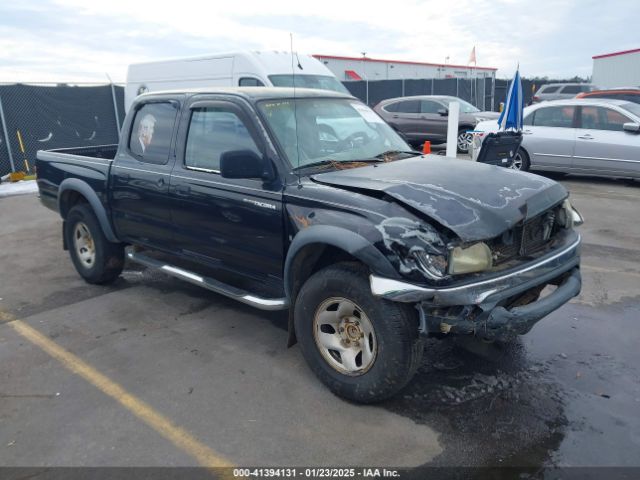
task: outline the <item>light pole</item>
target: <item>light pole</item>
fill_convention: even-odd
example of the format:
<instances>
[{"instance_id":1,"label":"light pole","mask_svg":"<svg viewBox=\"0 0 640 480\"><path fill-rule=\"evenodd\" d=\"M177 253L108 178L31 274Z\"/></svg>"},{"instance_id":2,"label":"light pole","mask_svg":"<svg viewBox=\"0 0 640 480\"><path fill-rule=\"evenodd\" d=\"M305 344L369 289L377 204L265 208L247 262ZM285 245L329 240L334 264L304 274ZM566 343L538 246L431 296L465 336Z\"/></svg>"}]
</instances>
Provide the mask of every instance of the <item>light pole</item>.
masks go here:
<instances>
[{"instance_id":1,"label":"light pole","mask_svg":"<svg viewBox=\"0 0 640 480\"><path fill-rule=\"evenodd\" d=\"M366 71L366 52L361 52L362 56L363 68L363 73L365 77L366 103L368 107L369 104L369 96L368 81L368 77Z\"/></svg>"}]
</instances>

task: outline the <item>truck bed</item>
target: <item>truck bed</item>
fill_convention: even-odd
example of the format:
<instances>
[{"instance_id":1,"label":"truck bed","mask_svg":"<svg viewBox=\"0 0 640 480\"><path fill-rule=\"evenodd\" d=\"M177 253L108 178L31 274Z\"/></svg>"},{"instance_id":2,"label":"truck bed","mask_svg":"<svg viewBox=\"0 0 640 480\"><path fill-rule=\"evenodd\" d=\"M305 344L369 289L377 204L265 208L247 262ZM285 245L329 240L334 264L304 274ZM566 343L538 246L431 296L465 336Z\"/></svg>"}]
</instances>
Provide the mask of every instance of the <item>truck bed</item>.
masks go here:
<instances>
[{"instance_id":1,"label":"truck bed","mask_svg":"<svg viewBox=\"0 0 640 480\"><path fill-rule=\"evenodd\" d=\"M68 159L75 157L78 159L86 158L95 159L104 159L113 160L116 156L118 145L116 144L111 144L109 145L91 146L64 148L41 151L37 153L38 158L42 158L46 160L57 160Z\"/></svg>"},{"instance_id":2,"label":"truck bed","mask_svg":"<svg viewBox=\"0 0 640 480\"><path fill-rule=\"evenodd\" d=\"M58 210L59 206L58 200L60 185L63 181L75 178L83 181L92 187L102 202L106 197L106 189L110 166L117 153L118 144L55 149L44 151L38 151L36 163L38 185L41 199L44 205L54 210Z\"/></svg>"}]
</instances>

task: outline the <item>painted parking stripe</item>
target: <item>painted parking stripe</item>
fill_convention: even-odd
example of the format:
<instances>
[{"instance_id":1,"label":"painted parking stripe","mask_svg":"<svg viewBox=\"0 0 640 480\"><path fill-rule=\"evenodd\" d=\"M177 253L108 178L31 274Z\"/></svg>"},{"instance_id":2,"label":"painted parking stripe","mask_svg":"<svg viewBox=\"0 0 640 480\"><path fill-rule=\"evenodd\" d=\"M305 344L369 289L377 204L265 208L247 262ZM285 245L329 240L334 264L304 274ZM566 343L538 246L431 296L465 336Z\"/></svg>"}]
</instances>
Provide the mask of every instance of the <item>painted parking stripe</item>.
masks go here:
<instances>
[{"instance_id":1,"label":"painted parking stripe","mask_svg":"<svg viewBox=\"0 0 640 480\"><path fill-rule=\"evenodd\" d=\"M142 400L129 393L121 386L98 371L87 363L63 348L23 321L5 312L0 311L0 324L7 324L20 335L59 362L68 370L78 375L116 401L134 415L172 443L178 448L197 460L202 466L211 467L232 467L232 463L206 445L202 443L185 430L174 423Z\"/></svg>"}]
</instances>

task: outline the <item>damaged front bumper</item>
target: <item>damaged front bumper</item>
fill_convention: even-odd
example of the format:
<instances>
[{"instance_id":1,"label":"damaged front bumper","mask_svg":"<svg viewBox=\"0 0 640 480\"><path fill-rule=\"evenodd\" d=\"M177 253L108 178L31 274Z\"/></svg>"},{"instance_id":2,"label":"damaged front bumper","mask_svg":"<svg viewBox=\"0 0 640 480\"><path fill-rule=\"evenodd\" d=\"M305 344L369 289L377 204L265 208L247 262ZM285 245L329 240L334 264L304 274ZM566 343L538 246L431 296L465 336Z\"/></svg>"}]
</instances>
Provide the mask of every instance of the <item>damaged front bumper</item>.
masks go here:
<instances>
[{"instance_id":1,"label":"damaged front bumper","mask_svg":"<svg viewBox=\"0 0 640 480\"><path fill-rule=\"evenodd\" d=\"M370 276L371 291L375 295L393 301L416 304L421 314L420 329L422 333L449 333L472 334L489 339L501 339L528 332L535 323L579 294L581 287L581 280L579 268L581 237L572 231L560 245L545 255L533 261L489 277L450 286L436 287L426 287L373 275ZM546 285L556 285L556 289L548 295L538 299L540 293Z\"/></svg>"}]
</instances>

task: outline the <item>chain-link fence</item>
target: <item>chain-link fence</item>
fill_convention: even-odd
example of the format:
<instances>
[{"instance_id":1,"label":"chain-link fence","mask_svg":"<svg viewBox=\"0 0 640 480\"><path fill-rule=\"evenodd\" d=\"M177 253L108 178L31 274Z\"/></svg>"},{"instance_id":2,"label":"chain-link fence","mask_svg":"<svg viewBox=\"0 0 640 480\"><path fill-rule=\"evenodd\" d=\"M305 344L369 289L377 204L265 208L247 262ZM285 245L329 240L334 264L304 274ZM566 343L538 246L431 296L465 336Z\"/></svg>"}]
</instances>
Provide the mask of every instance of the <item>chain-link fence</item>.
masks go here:
<instances>
[{"instance_id":1,"label":"chain-link fence","mask_svg":"<svg viewBox=\"0 0 640 480\"><path fill-rule=\"evenodd\" d=\"M33 170L37 150L69 147L88 146L117 143L119 127L124 120L124 88L120 86L102 85L56 85L13 84L0 86L0 177L12 171ZM509 81L489 78L466 79L450 78L446 79L416 79L343 82L348 90L355 96L372 106L388 98L416 95L445 95L456 96L470 102L482 110L498 110L499 103L505 101ZM535 89L540 87L544 82L522 79L525 104L530 104Z\"/></svg>"},{"instance_id":2,"label":"chain-link fence","mask_svg":"<svg viewBox=\"0 0 640 480\"><path fill-rule=\"evenodd\" d=\"M494 81L490 78L464 79L456 78L449 78L445 79L416 79L367 81L356 81L344 82L345 87L355 96L372 107L383 100L390 98L417 95L446 95L459 97L473 104L482 110L492 110L494 103Z\"/></svg>"},{"instance_id":3,"label":"chain-link fence","mask_svg":"<svg viewBox=\"0 0 640 480\"><path fill-rule=\"evenodd\" d=\"M356 81L343 82L346 88L355 96L372 107L381 101L390 98L417 95L446 95L459 97L471 103L481 110L486 111L498 111L500 103L505 101L510 80L486 78L469 79L453 78L446 79L412 79L400 80ZM525 105L529 105L536 90L545 83L553 82L552 80L546 81L522 79L522 83Z\"/></svg>"},{"instance_id":4,"label":"chain-link fence","mask_svg":"<svg viewBox=\"0 0 640 480\"><path fill-rule=\"evenodd\" d=\"M0 86L0 175L4 175L12 171L33 171L37 150L118 143L118 133L124 117L124 88L120 86L102 85L53 85L14 84Z\"/></svg>"}]
</instances>

